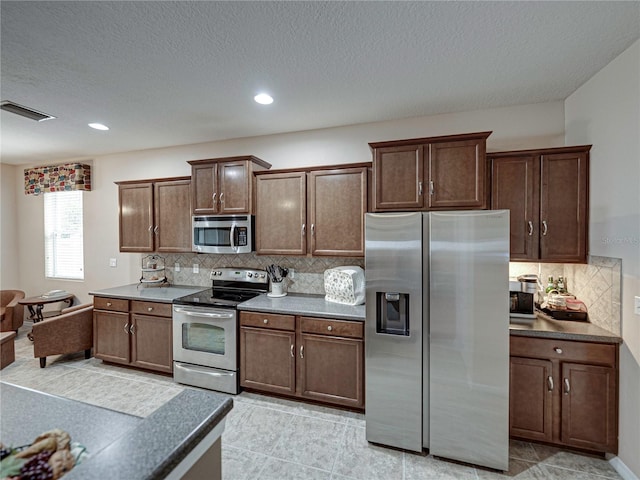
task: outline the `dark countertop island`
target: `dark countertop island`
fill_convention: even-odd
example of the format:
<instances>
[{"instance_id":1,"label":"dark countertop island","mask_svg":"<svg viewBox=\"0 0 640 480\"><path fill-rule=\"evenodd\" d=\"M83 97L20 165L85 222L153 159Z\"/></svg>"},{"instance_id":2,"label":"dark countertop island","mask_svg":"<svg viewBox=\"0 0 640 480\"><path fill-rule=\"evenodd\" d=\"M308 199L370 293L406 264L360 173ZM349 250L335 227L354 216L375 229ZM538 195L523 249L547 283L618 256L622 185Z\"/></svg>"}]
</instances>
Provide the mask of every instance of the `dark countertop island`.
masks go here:
<instances>
[{"instance_id":1,"label":"dark countertop island","mask_svg":"<svg viewBox=\"0 0 640 480\"><path fill-rule=\"evenodd\" d=\"M69 432L72 441L85 445L90 457L66 475L65 479L101 480L107 478L132 480L147 479L180 478L214 442L218 441L224 429L225 418L233 406L232 398L218 393L189 389L182 392L146 418L141 418L72 400L66 399L0 381L0 402L2 406L2 417L0 421L0 437L4 443L15 446L29 444L41 433L56 428Z\"/></svg>"}]
</instances>

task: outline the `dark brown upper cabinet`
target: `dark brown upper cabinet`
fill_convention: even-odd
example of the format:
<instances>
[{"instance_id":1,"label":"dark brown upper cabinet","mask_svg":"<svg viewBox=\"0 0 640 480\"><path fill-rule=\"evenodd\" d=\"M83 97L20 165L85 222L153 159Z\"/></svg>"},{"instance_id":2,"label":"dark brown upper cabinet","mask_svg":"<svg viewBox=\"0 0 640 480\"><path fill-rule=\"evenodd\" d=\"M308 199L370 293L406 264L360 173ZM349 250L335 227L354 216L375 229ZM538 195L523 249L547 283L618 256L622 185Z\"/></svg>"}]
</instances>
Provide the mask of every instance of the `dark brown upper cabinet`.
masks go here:
<instances>
[{"instance_id":1,"label":"dark brown upper cabinet","mask_svg":"<svg viewBox=\"0 0 640 480\"><path fill-rule=\"evenodd\" d=\"M191 252L191 210L190 177L174 177L174 178L134 181L116 182L119 189L119 243L121 252Z\"/></svg>"},{"instance_id":2,"label":"dark brown upper cabinet","mask_svg":"<svg viewBox=\"0 0 640 480\"><path fill-rule=\"evenodd\" d=\"M373 174L372 211L442 210L465 209L486 209L488 205L488 195L486 165L486 139L492 132L480 132L466 134L369 143L373 153Z\"/></svg>"},{"instance_id":3,"label":"dark brown upper cabinet","mask_svg":"<svg viewBox=\"0 0 640 480\"><path fill-rule=\"evenodd\" d=\"M351 164L293 171L269 171L256 175L256 249L258 254L277 255L350 256L364 256L364 215L367 210L367 190L368 164Z\"/></svg>"},{"instance_id":4,"label":"dark brown upper cabinet","mask_svg":"<svg viewBox=\"0 0 640 480\"><path fill-rule=\"evenodd\" d=\"M253 172L269 169L270 164L254 156L240 156L211 159L188 161L192 169L192 214L199 215L249 213L253 213Z\"/></svg>"},{"instance_id":5,"label":"dark brown upper cabinet","mask_svg":"<svg viewBox=\"0 0 640 480\"><path fill-rule=\"evenodd\" d=\"M591 145L491 153L487 155L491 165L491 209L510 209L510 244L512 261L537 261L567 263L586 263L588 250L588 216L589 152Z\"/></svg>"}]
</instances>

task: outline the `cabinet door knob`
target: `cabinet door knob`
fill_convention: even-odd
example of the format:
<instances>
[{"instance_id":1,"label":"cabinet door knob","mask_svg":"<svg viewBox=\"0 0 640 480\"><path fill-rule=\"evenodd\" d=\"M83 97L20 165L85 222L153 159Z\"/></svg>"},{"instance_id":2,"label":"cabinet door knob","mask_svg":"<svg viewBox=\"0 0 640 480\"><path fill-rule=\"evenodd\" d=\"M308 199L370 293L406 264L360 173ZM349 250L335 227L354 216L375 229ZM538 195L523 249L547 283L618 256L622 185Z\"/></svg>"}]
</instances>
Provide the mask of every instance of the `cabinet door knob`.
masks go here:
<instances>
[{"instance_id":1,"label":"cabinet door knob","mask_svg":"<svg viewBox=\"0 0 640 480\"><path fill-rule=\"evenodd\" d=\"M333 329L331 325L330 324L327 328L328 331L332 331Z\"/></svg>"},{"instance_id":2,"label":"cabinet door knob","mask_svg":"<svg viewBox=\"0 0 640 480\"><path fill-rule=\"evenodd\" d=\"M557 354L562 354L563 352L563 350L561 348L557 347L555 347L554 350Z\"/></svg>"},{"instance_id":3,"label":"cabinet door knob","mask_svg":"<svg viewBox=\"0 0 640 480\"><path fill-rule=\"evenodd\" d=\"M112 302L108 302L106 303L107 307L108 307L112 306Z\"/></svg>"},{"instance_id":4,"label":"cabinet door knob","mask_svg":"<svg viewBox=\"0 0 640 480\"><path fill-rule=\"evenodd\" d=\"M153 309L153 307L148 307L147 311L148 310L150 313Z\"/></svg>"},{"instance_id":5,"label":"cabinet door knob","mask_svg":"<svg viewBox=\"0 0 640 480\"><path fill-rule=\"evenodd\" d=\"M266 324L268 324L268 319L264 318L266 319L263 319L263 323Z\"/></svg>"}]
</instances>

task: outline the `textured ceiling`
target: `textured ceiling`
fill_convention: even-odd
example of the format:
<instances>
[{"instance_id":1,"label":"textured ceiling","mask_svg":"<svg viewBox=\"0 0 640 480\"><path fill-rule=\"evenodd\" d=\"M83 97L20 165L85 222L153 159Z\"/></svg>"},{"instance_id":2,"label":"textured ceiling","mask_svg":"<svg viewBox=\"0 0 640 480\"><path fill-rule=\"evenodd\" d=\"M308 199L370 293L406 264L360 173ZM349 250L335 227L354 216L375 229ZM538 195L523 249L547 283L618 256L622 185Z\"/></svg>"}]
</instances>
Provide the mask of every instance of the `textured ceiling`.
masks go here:
<instances>
[{"instance_id":1,"label":"textured ceiling","mask_svg":"<svg viewBox=\"0 0 640 480\"><path fill-rule=\"evenodd\" d=\"M640 37L640 2L587 1L551 2L267 2L99 2L17 2L1 1L1 71L0 100L11 100L58 117L38 123L4 111L0 112L2 163L21 164L94 157L102 154L435 114L558 100L562 100ZM251 97L263 89L276 97L273 106L257 105ZM103 122L112 128L107 134L87 128L89 122Z\"/></svg>"}]
</instances>

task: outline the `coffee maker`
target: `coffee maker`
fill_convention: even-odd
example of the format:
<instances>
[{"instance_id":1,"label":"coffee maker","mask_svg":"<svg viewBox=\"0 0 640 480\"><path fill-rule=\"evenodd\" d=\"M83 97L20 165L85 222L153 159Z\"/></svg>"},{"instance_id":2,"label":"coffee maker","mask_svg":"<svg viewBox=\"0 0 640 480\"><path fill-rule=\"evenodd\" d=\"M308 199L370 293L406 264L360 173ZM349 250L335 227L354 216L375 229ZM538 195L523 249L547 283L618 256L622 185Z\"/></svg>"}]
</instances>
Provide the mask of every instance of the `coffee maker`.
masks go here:
<instances>
[{"instance_id":1,"label":"coffee maker","mask_svg":"<svg viewBox=\"0 0 640 480\"><path fill-rule=\"evenodd\" d=\"M510 279L509 283L510 307L510 318L521 319L536 319L534 311L535 307L535 296L538 290L538 277L535 275L523 275L514 279Z\"/></svg>"}]
</instances>

